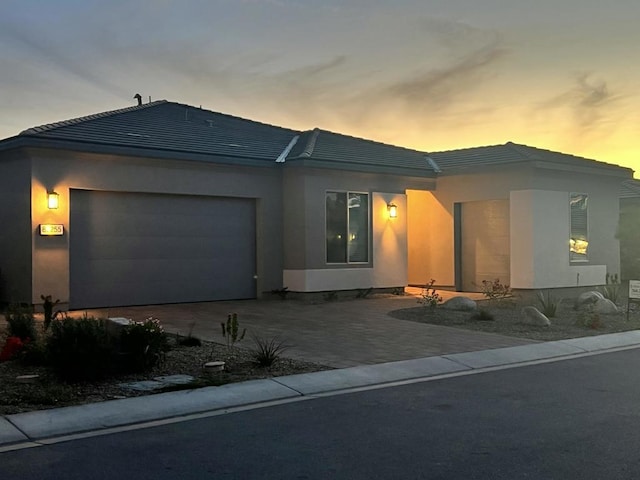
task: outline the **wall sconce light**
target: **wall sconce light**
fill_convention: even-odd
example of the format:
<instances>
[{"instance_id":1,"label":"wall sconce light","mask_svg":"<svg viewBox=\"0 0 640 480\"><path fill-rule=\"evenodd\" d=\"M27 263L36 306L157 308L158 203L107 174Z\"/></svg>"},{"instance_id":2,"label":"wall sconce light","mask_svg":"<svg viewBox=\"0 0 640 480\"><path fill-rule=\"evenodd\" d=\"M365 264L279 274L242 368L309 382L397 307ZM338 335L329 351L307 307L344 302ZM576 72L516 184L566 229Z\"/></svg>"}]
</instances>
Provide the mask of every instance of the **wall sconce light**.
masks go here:
<instances>
[{"instance_id":1,"label":"wall sconce light","mask_svg":"<svg viewBox=\"0 0 640 480\"><path fill-rule=\"evenodd\" d=\"M390 202L387 206L389 217L390 218L397 218L397 208L398 208L395 204L391 203Z\"/></svg>"},{"instance_id":2,"label":"wall sconce light","mask_svg":"<svg viewBox=\"0 0 640 480\"><path fill-rule=\"evenodd\" d=\"M47 207L50 209L57 209L59 205L59 194L58 194L54 191L47 193Z\"/></svg>"}]
</instances>

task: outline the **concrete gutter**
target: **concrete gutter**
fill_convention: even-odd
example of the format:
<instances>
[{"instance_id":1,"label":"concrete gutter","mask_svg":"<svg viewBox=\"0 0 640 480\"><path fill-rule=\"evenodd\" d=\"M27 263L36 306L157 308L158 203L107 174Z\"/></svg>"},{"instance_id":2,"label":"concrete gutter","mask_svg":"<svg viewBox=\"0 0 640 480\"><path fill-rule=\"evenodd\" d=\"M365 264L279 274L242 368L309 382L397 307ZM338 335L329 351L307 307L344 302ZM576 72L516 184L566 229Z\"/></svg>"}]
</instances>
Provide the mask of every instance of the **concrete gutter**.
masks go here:
<instances>
[{"instance_id":1,"label":"concrete gutter","mask_svg":"<svg viewBox=\"0 0 640 480\"><path fill-rule=\"evenodd\" d=\"M54 409L0 416L0 452L49 443L47 439L174 418L178 418L205 412L225 411L229 409L271 402L292 400L365 388L449 375L474 373L498 368L513 367L539 361L554 361L630 348L640 347L640 330L598 336L455 354L288 376L188 390Z\"/></svg>"}]
</instances>

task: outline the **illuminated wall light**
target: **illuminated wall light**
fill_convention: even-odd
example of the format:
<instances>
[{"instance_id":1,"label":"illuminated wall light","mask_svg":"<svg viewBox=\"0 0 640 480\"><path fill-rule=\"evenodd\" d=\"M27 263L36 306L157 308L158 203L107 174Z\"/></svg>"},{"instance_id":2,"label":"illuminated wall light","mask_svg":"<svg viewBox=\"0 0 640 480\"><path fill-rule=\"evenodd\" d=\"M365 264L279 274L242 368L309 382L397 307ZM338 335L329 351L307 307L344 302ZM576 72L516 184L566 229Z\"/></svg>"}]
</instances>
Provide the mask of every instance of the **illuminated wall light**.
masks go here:
<instances>
[{"instance_id":1,"label":"illuminated wall light","mask_svg":"<svg viewBox=\"0 0 640 480\"><path fill-rule=\"evenodd\" d=\"M398 208L395 204L391 203L390 202L387 206L389 218L397 218Z\"/></svg>"},{"instance_id":2,"label":"illuminated wall light","mask_svg":"<svg viewBox=\"0 0 640 480\"><path fill-rule=\"evenodd\" d=\"M51 192L47 193L47 207L50 209L57 209L59 206L59 196L60 195L55 192Z\"/></svg>"}]
</instances>

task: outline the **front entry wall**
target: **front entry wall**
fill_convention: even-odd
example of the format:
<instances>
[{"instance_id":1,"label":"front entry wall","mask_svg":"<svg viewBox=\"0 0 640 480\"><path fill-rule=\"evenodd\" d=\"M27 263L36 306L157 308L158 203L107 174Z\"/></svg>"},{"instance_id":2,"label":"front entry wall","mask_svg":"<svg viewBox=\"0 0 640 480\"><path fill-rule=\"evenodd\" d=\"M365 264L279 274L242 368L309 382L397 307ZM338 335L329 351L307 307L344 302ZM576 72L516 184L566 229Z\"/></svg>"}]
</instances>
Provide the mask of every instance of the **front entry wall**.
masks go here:
<instances>
[{"instance_id":1,"label":"front entry wall","mask_svg":"<svg viewBox=\"0 0 640 480\"><path fill-rule=\"evenodd\" d=\"M455 253L459 256L462 276L461 280L462 290L468 292L477 292L483 290L483 281L492 282L498 279L502 285L510 285L510 241L509 218L509 200L488 200L487 201L467 202L462 204L461 215L461 251Z\"/></svg>"},{"instance_id":2,"label":"front entry wall","mask_svg":"<svg viewBox=\"0 0 640 480\"><path fill-rule=\"evenodd\" d=\"M371 232L371 266L352 264L347 266L333 265L329 268L319 269L285 269L283 273L283 285L293 292L313 292L375 288L402 287L407 284L407 240L406 231L407 219L406 196L400 194L373 192L371 196L371 217L372 221ZM399 213L397 218L389 218L387 205L391 203L396 204Z\"/></svg>"}]
</instances>

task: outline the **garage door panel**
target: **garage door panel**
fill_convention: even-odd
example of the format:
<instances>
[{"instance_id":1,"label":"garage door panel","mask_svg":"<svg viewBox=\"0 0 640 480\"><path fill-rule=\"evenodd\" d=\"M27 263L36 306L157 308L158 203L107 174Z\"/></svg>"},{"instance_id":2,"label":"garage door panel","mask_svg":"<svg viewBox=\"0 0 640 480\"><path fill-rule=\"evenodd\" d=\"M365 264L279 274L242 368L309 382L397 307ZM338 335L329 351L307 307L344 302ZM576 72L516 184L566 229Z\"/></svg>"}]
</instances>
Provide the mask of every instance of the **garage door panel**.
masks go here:
<instances>
[{"instance_id":1,"label":"garage door panel","mask_svg":"<svg viewBox=\"0 0 640 480\"><path fill-rule=\"evenodd\" d=\"M73 189L71 196L70 246L71 293L70 300L72 308L204 301L230 299L255 298L255 200L249 199L83 191Z\"/></svg>"}]
</instances>

